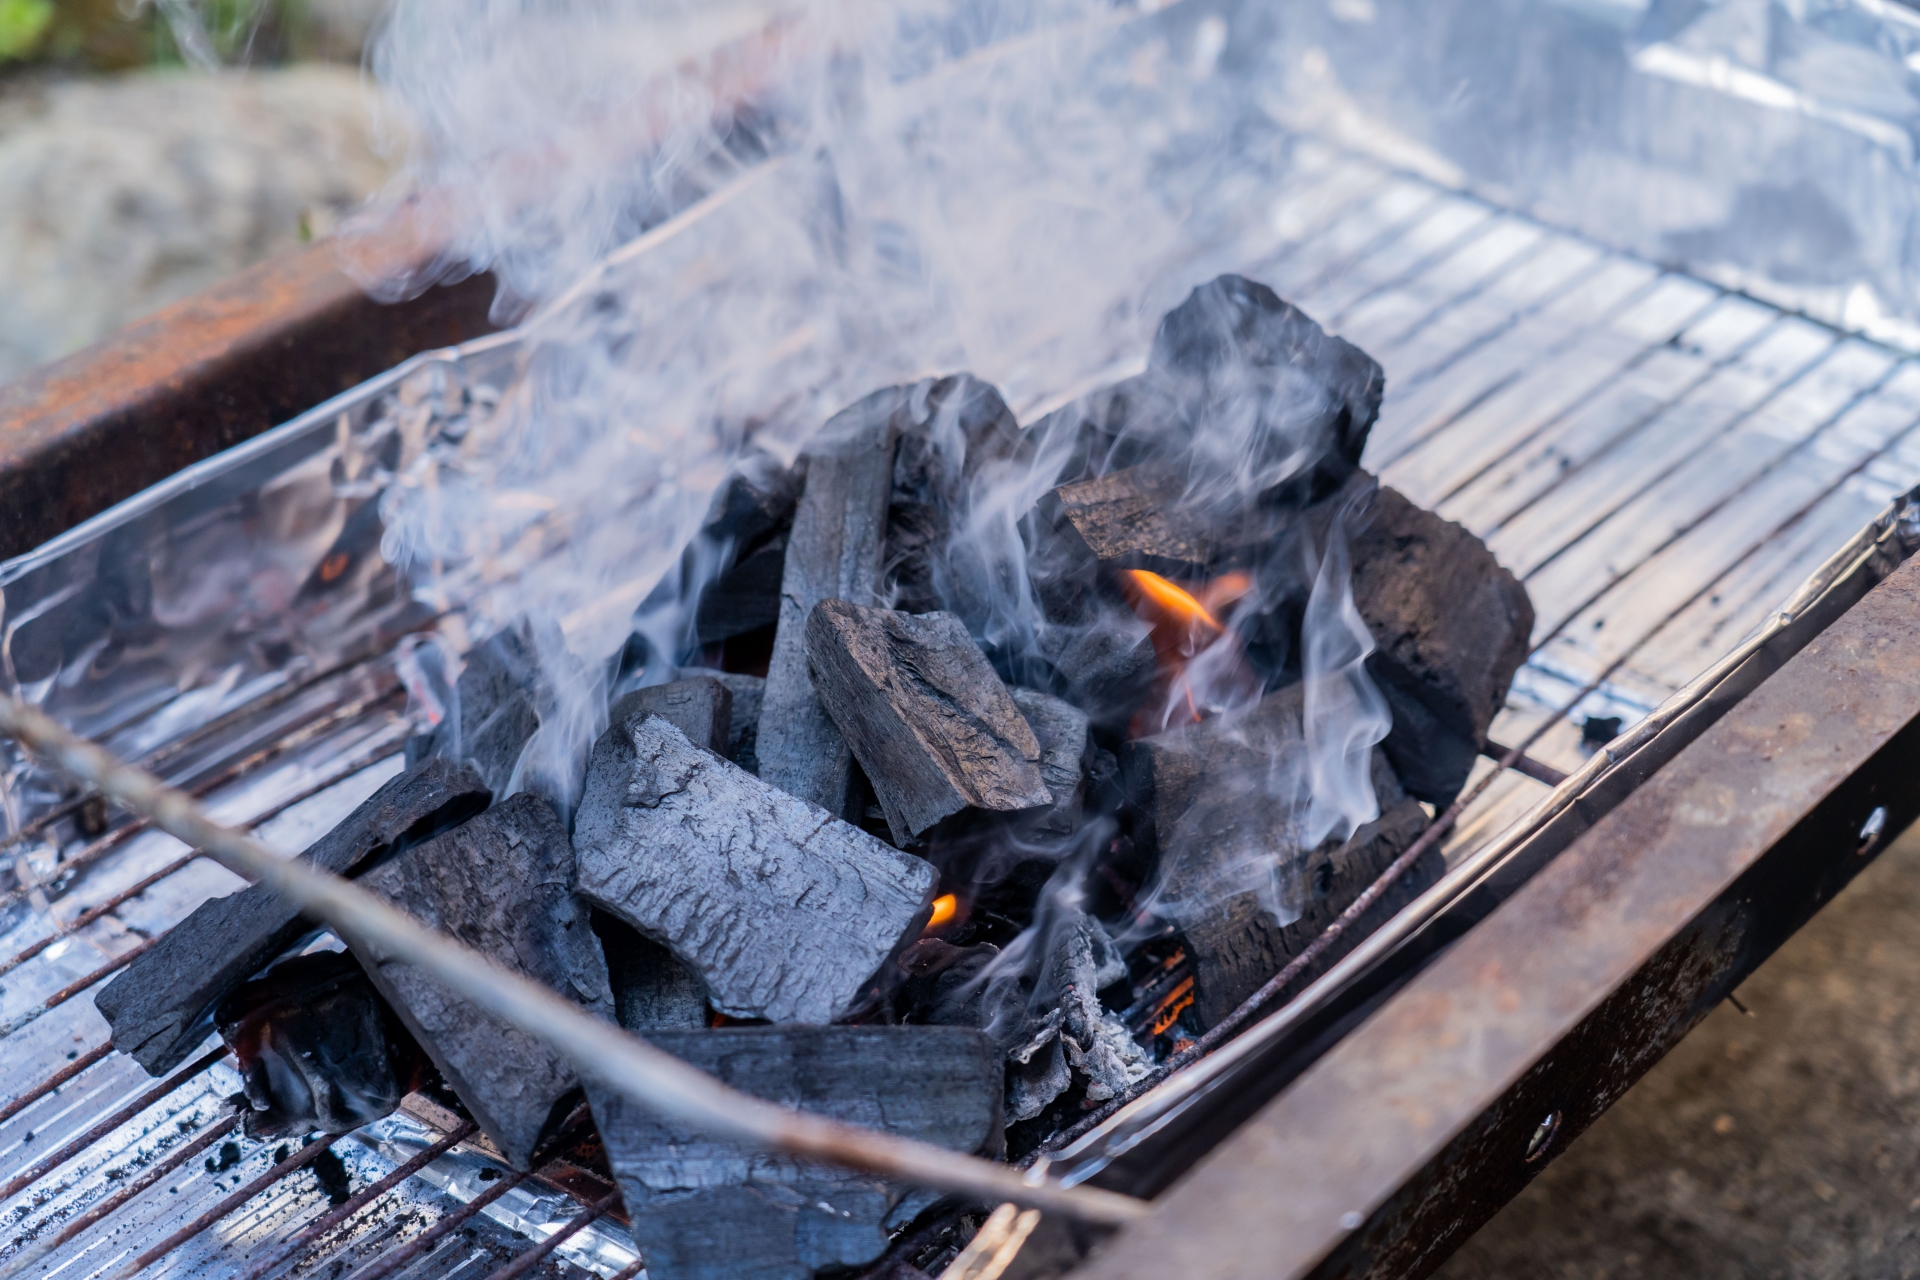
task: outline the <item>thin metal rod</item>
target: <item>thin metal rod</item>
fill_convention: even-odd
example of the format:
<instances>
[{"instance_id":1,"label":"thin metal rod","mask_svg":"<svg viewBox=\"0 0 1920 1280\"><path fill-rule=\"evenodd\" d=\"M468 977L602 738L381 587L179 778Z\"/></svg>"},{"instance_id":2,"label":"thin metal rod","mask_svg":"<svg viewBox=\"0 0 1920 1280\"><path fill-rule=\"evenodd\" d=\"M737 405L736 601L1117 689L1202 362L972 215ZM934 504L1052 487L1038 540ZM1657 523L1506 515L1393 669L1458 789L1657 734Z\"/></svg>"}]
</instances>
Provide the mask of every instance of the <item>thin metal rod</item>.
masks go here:
<instances>
[{"instance_id":1,"label":"thin metal rod","mask_svg":"<svg viewBox=\"0 0 1920 1280\"><path fill-rule=\"evenodd\" d=\"M129 1280L147 1267L193 1239L267 1189L330 1151L332 1138L313 1141L270 1168L250 1182L232 1192L191 1222L141 1254L115 1273L115 1280Z\"/></svg>"},{"instance_id":2,"label":"thin metal rod","mask_svg":"<svg viewBox=\"0 0 1920 1280\"><path fill-rule=\"evenodd\" d=\"M244 832L216 823L189 797L74 735L42 712L15 699L0 699L0 730L56 765L246 878L265 884L308 916L331 927L362 954L411 965L477 1007L556 1049L579 1070L643 1107L697 1127L710 1136L979 1198L1005 1200L1093 1221L1116 1223L1137 1219L1147 1211L1144 1201L1095 1189L1031 1183L1005 1165L780 1106L729 1088L706 1073L589 1014L549 989L416 921L389 903L349 882L278 855Z\"/></svg>"},{"instance_id":3,"label":"thin metal rod","mask_svg":"<svg viewBox=\"0 0 1920 1280\"><path fill-rule=\"evenodd\" d=\"M511 1190L533 1176L532 1171L513 1173L495 1182L472 1200L441 1219L425 1231L402 1246L386 1253L350 1276L348 1280L380 1280L407 1264Z\"/></svg>"},{"instance_id":4,"label":"thin metal rod","mask_svg":"<svg viewBox=\"0 0 1920 1280\"><path fill-rule=\"evenodd\" d=\"M106 1136L148 1107L173 1092L226 1056L228 1052L224 1046L204 1055L165 1080L144 1091L132 1101L0 1187L0 1203L3 1203Z\"/></svg>"},{"instance_id":5,"label":"thin metal rod","mask_svg":"<svg viewBox=\"0 0 1920 1280\"><path fill-rule=\"evenodd\" d=\"M109 1042L97 1046L64 1066L50 1077L19 1095L0 1108L0 1124L5 1122L100 1061L113 1052L113 1045Z\"/></svg>"},{"instance_id":6,"label":"thin metal rod","mask_svg":"<svg viewBox=\"0 0 1920 1280\"><path fill-rule=\"evenodd\" d=\"M236 1114L218 1122L112 1195L89 1208L85 1213L69 1222L54 1236L32 1242L0 1266L0 1280L8 1280L38 1263L59 1247L112 1214L237 1128L242 1118Z\"/></svg>"},{"instance_id":7,"label":"thin metal rod","mask_svg":"<svg viewBox=\"0 0 1920 1280\"><path fill-rule=\"evenodd\" d=\"M95 970L55 992L39 1005L32 1006L10 1022L0 1025L0 1040L4 1040L59 1006L110 976L155 946L159 940L159 936L146 939Z\"/></svg>"},{"instance_id":8,"label":"thin metal rod","mask_svg":"<svg viewBox=\"0 0 1920 1280\"><path fill-rule=\"evenodd\" d=\"M560 1246L611 1209L620 1199L620 1192L613 1191L592 1205L586 1207L570 1221L539 1244L521 1254L486 1278L486 1280L515 1280L549 1256Z\"/></svg>"},{"instance_id":9,"label":"thin metal rod","mask_svg":"<svg viewBox=\"0 0 1920 1280\"><path fill-rule=\"evenodd\" d=\"M443 1138L421 1151L380 1179L276 1246L247 1268L241 1280L257 1280L298 1250L338 1226L367 1205L421 1170L476 1131L477 1125L468 1119Z\"/></svg>"},{"instance_id":10,"label":"thin metal rod","mask_svg":"<svg viewBox=\"0 0 1920 1280\"><path fill-rule=\"evenodd\" d=\"M645 1269L645 1261L642 1257L629 1264L614 1275L610 1280L633 1280L639 1273Z\"/></svg>"},{"instance_id":11,"label":"thin metal rod","mask_svg":"<svg viewBox=\"0 0 1920 1280\"><path fill-rule=\"evenodd\" d=\"M1486 758L1497 761L1502 761L1511 758L1513 762L1510 767L1516 772L1552 787L1566 781L1567 774L1520 751L1507 748L1490 739L1482 747L1480 754Z\"/></svg>"}]
</instances>

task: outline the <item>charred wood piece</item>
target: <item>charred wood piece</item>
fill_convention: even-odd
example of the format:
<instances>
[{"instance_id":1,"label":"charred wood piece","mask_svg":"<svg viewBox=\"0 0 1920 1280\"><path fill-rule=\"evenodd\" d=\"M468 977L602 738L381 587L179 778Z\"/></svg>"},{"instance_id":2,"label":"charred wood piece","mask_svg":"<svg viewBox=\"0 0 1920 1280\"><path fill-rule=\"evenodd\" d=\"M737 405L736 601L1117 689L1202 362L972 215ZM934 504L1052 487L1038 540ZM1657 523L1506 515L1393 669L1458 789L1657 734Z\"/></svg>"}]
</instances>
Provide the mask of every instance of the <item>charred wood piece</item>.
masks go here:
<instances>
[{"instance_id":1,"label":"charred wood piece","mask_svg":"<svg viewBox=\"0 0 1920 1280\"><path fill-rule=\"evenodd\" d=\"M412 847L365 873L359 883L418 919L610 1020L614 1013L605 963L586 906L573 892L573 854L564 826L544 798L522 793L444 835ZM470 1113L516 1168L526 1168L538 1143L560 1117L561 1105L578 1085L572 1068L548 1046L484 1013L408 965L384 959L377 950L349 939L357 958Z\"/></svg>"},{"instance_id":2,"label":"charred wood piece","mask_svg":"<svg viewBox=\"0 0 1920 1280\"><path fill-rule=\"evenodd\" d=\"M1203 1028L1215 1024L1301 951L1427 827L1426 810L1405 795L1383 753L1374 751L1370 777L1381 815L1343 840L1330 838L1310 846L1304 833L1308 779L1301 685L1276 691L1248 710L1129 744L1123 763L1134 804L1150 818L1145 831L1157 846L1161 874L1154 908L1180 925L1195 969L1195 1011ZM1375 912L1380 920L1435 880L1444 866L1437 851L1400 880ZM1328 952L1317 972L1301 976L1303 986L1366 933L1361 929Z\"/></svg>"},{"instance_id":3,"label":"charred wood piece","mask_svg":"<svg viewBox=\"0 0 1920 1280\"><path fill-rule=\"evenodd\" d=\"M1003 998L1025 998L1025 1010L995 1021L1020 1026L1019 1034L1007 1052L1007 1123L1033 1119L1078 1082L1087 1101L1098 1103L1116 1096L1151 1072L1151 1063L1119 1017L1105 1008L1097 993L1128 980L1127 965L1101 923L1077 908L1066 908L1049 921L1045 954L1033 983L1010 988Z\"/></svg>"},{"instance_id":4,"label":"charred wood piece","mask_svg":"<svg viewBox=\"0 0 1920 1280\"><path fill-rule=\"evenodd\" d=\"M540 709L551 679L543 670L531 623L523 618L469 651L446 717L430 732L408 740L405 757L410 766L426 758L441 757L472 764L495 795L505 793L524 749L540 726ZM557 639L552 647L564 647Z\"/></svg>"},{"instance_id":5,"label":"charred wood piece","mask_svg":"<svg viewBox=\"0 0 1920 1280\"><path fill-rule=\"evenodd\" d=\"M638 1244L656 1280L808 1280L818 1271L869 1264L883 1254L891 1234L929 1204L927 1196L871 1177L751 1150L642 1109L614 1092L589 1081L589 1101ZM650 1042L741 1091L814 1113L967 1153L998 1154L1001 1140L1001 1056L984 1033L960 1027L758 1027L655 1033Z\"/></svg>"},{"instance_id":6,"label":"charred wood piece","mask_svg":"<svg viewBox=\"0 0 1920 1280\"><path fill-rule=\"evenodd\" d=\"M738 558L701 592L695 614L696 642L704 648L778 623L780 612L780 595L787 553L787 538L784 533Z\"/></svg>"},{"instance_id":7,"label":"charred wood piece","mask_svg":"<svg viewBox=\"0 0 1920 1280\"><path fill-rule=\"evenodd\" d=\"M816 695L847 740L877 795L896 844L904 845L940 821L966 809L1013 813L1054 803L1041 775L1039 741L961 619L946 613L914 615L828 599L815 606L807 627L808 656Z\"/></svg>"},{"instance_id":8,"label":"charred wood piece","mask_svg":"<svg viewBox=\"0 0 1920 1280\"><path fill-rule=\"evenodd\" d=\"M822 428L823 445L807 458L807 476L787 545L780 591L780 612L756 742L760 777L837 817L845 817L852 757L840 731L817 700L808 671L805 632L808 616L819 601L833 597L869 604L878 602L897 430L893 419L902 398L898 388L872 394L839 413Z\"/></svg>"},{"instance_id":9,"label":"charred wood piece","mask_svg":"<svg viewBox=\"0 0 1920 1280\"><path fill-rule=\"evenodd\" d=\"M1389 487L1380 486L1364 521L1350 536L1353 602L1376 643L1367 665L1391 707L1394 727L1383 746L1407 792L1444 808L1464 784L1529 646L1535 615L1524 586L1465 528L1419 507Z\"/></svg>"},{"instance_id":10,"label":"charred wood piece","mask_svg":"<svg viewBox=\"0 0 1920 1280\"><path fill-rule=\"evenodd\" d=\"M254 886L205 902L97 994L95 1004L111 1026L115 1045L156 1076L178 1067L204 1038L213 1008L226 995L318 927L265 887ZM462 823L485 808L491 795L473 769L432 758L391 779L302 855L316 867L337 875L350 875L388 854Z\"/></svg>"},{"instance_id":11,"label":"charred wood piece","mask_svg":"<svg viewBox=\"0 0 1920 1280\"><path fill-rule=\"evenodd\" d=\"M665 948L604 912L594 912L594 929L600 938L607 965L617 1022L629 1031L646 1032L663 1029L688 1029L708 1026L706 990L702 982Z\"/></svg>"},{"instance_id":12,"label":"charred wood piece","mask_svg":"<svg viewBox=\"0 0 1920 1280\"><path fill-rule=\"evenodd\" d=\"M615 700L609 714L610 725L621 725L632 719L656 714L671 723L695 745L723 754L727 748L732 725L732 691L717 678L698 676L632 691Z\"/></svg>"},{"instance_id":13,"label":"charred wood piece","mask_svg":"<svg viewBox=\"0 0 1920 1280\"><path fill-rule=\"evenodd\" d=\"M1016 707L1032 729L1040 749L1039 765L1043 783L1053 798L1051 806L1035 815L1028 829L1031 834L1042 837L1064 838L1072 836L1080 827L1086 799L1088 769L1095 749L1089 735L1089 716L1071 703L1041 692L1017 688L1010 691Z\"/></svg>"},{"instance_id":14,"label":"charred wood piece","mask_svg":"<svg viewBox=\"0 0 1920 1280\"><path fill-rule=\"evenodd\" d=\"M252 1111L245 1117L248 1135L259 1138L320 1131L339 1136L392 1112L406 1093L420 1086L429 1067L425 1058L351 955L327 951L285 959L259 978L241 984L219 1004L215 1020L218 1032L234 1053Z\"/></svg>"},{"instance_id":15,"label":"charred wood piece","mask_svg":"<svg viewBox=\"0 0 1920 1280\"><path fill-rule=\"evenodd\" d=\"M688 668L681 671L682 678L710 677L719 681L731 693L731 711L726 745L721 754L750 773L758 775L757 738L766 682L764 678L747 674L725 672L702 668Z\"/></svg>"},{"instance_id":16,"label":"charred wood piece","mask_svg":"<svg viewBox=\"0 0 1920 1280\"><path fill-rule=\"evenodd\" d=\"M870 977L925 920L935 878L932 867L693 745L666 721L653 717L613 727L595 743L575 830L580 892L596 905L667 948L704 982L713 1008L731 1016L780 1022L828 1023L854 1009Z\"/></svg>"}]
</instances>

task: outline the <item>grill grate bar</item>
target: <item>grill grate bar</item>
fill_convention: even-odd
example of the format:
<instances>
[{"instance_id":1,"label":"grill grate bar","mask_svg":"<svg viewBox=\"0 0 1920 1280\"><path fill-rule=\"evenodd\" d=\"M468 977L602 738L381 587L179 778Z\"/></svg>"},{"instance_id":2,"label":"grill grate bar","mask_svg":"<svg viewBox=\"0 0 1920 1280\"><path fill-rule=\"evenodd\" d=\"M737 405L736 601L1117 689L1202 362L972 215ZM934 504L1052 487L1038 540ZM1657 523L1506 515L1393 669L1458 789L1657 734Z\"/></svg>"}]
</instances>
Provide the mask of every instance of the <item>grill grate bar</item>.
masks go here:
<instances>
[{"instance_id":1,"label":"grill grate bar","mask_svg":"<svg viewBox=\"0 0 1920 1280\"><path fill-rule=\"evenodd\" d=\"M113 1045L106 1041L69 1062L45 1080L18 1095L0 1108L0 1123L4 1123L104 1059L113 1052Z\"/></svg>"},{"instance_id":2,"label":"grill grate bar","mask_svg":"<svg viewBox=\"0 0 1920 1280\"><path fill-rule=\"evenodd\" d=\"M424 1253L443 1238L507 1193L533 1177L533 1171L511 1173L497 1180L475 1198L443 1217L416 1237L384 1254L353 1274L348 1280L382 1280Z\"/></svg>"},{"instance_id":3,"label":"grill grate bar","mask_svg":"<svg viewBox=\"0 0 1920 1280\"><path fill-rule=\"evenodd\" d=\"M544 1240L492 1273L485 1280L515 1280L548 1257L569 1239L613 1208L620 1201L620 1194L616 1191L608 1194L593 1204L585 1207L569 1222Z\"/></svg>"}]
</instances>

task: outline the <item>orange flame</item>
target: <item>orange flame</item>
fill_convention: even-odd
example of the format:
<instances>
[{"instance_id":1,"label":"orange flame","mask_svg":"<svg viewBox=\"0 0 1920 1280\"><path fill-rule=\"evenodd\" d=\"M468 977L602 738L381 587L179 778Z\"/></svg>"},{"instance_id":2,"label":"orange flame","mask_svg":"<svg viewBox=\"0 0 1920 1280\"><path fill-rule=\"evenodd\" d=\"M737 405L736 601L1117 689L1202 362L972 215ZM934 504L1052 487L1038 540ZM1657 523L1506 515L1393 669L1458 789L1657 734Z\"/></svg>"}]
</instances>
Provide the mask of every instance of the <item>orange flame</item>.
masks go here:
<instances>
[{"instance_id":1,"label":"orange flame","mask_svg":"<svg viewBox=\"0 0 1920 1280\"><path fill-rule=\"evenodd\" d=\"M926 926L927 930L935 929L951 921L957 914L958 904L956 895L950 893L941 895L933 900L929 919Z\"/></svg>"},{"instance_id":2,"label":"orange flame","mask_svg":"<svg viewBox=\"0 0 1920 1280\"><path fill-rule=\"evenodd\" d=\"M1223 628L1208 607L1192 594L1165 577L1145 570L1125 570L1122 576L1133 591L1135 608L1155 629L1156 649L1159 645L1163 628L1180 633L1167 638L1190 643L1192 631L1197 628L1210 633L1206 639L1216 638Z\"/></svg>"},{"instance_id":3,"label":"orange flame","mask_svg":"<svg viewBox=\"0 0 1920 1280\"><path fill-rule=\"evenodd\" d=\"M1160 575L1144 570L1126 570L1121 573L1121 584L1137 614L1148 624L1159 671L1155 695L1135 719L1131 733L1137 737L1159 732L1178 723L1194 723L1204 718L1183 678L1191 659L1227 634L1218 614L1253 590L1252 575L1237 571L1217 577L1191 590Z\"/></svg>"}]
</instances>

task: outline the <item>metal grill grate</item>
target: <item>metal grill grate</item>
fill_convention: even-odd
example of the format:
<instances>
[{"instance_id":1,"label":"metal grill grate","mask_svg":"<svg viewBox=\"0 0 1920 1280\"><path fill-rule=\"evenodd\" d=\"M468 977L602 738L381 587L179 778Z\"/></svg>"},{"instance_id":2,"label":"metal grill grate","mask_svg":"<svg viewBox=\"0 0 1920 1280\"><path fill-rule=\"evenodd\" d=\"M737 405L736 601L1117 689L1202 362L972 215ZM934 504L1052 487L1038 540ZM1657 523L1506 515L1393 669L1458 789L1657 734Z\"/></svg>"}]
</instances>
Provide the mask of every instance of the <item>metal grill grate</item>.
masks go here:
<instances>
[{"instance_id":1,"label":"metal grill grate","mask_svg":"<svg viewBox=\"0 0 1920 1280\"><path fill-rule=\"evenodd\" d=\"M1264 243L1242 245L1238 265L1372 353L1389 372L1389 393L1368 456L1386 482L1472 528L1525 580L1540 614L1534 650L1494 735L1567 772L1582 765L1581 717L1619 715L1630 726L1733 645L1920 472L1920 370L1907 355L1660 268L1321 144L1302 141L1279 173ZM218 1053L158 1085L108 1047L91 991L231 877L165 836L39 790L18 761L9 784L13 882L0 901L0 1216L18 1274L92 1280L138 1265L148 1275L509 1276L568 1266L629 1280L641 1265L601 1184L556 1166L531 1179L506 1173L461 1122L422 1103L334 1144L358 1195L334 1208L309 1168L310 1151L239 1142L226 1100L240 1085ZM398 769L406 700L387 641L401 606L361 613L297 661L269 645L196 650L195 669L221 673L180 692L178 669L107 683L115 696L68 708L68 719L291 852L303 847ZM167 538L250 536L245 494L275 486L336 486L367 433L432 405L495 394L511 370L512 334L413 363L0 571L10 646L98 577L103 547L129 529L162 527ZM1546 784L1513 771L1495 779L1454 828L1449 855L1457 862L1548 794ZM280 542L297 579L341 536L351 505Z\"/></svg>"}]
</instances>

